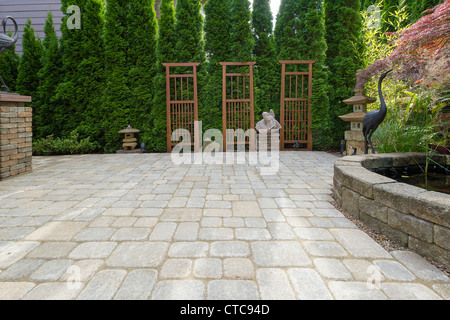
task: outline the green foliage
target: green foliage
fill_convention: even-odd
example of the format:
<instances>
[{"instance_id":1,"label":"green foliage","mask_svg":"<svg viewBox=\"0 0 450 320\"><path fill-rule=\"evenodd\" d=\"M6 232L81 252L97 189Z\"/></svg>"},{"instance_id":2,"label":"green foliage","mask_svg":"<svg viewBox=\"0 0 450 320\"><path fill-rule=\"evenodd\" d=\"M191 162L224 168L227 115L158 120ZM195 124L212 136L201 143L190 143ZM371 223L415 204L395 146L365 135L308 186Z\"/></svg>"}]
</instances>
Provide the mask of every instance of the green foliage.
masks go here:
<instances>
[{"instance_id":1,"label":"green foliage","mask_svg":"<svg viewBox=\"0 0 450 320\"><path fill-rule=\"evenodd\" d=\"M178 0L176 6L175 36L177 40L175 47L176 56L175 57L177 61L170 61L173 62L197 62L202 63L205 59L203 36L202 37L203 27L203 18L201 12L201 4L199 0Z\"/></svg>"},{"instance_id":2,"label":"green foliage","mask_svg":"<svg viewBox=\"0 0 450 320\"><path fill-rule=\"evenodd\" d=\"M255 44L254 51L254 55L256 59L255 84L255 107L256 119L260 119L261 115L261 111L268 111L273 108L275 114L279 116L280 108L280 98L279 89L280 81L279 64L276 58L276 51L273 30L272 15L269 0L255 0L253 4L253 23Z\"/></svg>"},{"instance_id":3,"label":"green foliage","mask_svg":"<svg viewBox=\"0 0 450 320\"><path fill-rule=\"evenodd\" d=\"M204 31L205 33L205 50L207 58L207 63L206 68L208 72L206 79L206 84L203 90L202 98L204 107L200 111L199 116L203 123L203 129L207 130L211 128L222 128L222 67L218 62L225 62L231 60L230 37L231 31L230 10L231 0L210 0L204 5L205 17Z\"/></svg>"},{"instance_id":4,"label":"green foliage","mask_svg":"<svg viewBox=\"0 0 450 320\"><path fill-rule=\"evenodd\" d=\"M383 93L387 106L388 112L385 120L373 135L373 141L380 153L403 152L428 152L430 143L439 143L446 140L449 123L444 121L440 115L445 102L439 99L439 88L411 88L404 82L388 77L383 83ZM372 29L368 27L369 16L364 12L363 17L366 22L364 26L363 37L366 49L362 60L365 66L372 66L376 61L380 61L389 56L395 48L391 43L395 39L392 35L383 33L381 29ZM405 6L401 6L399 10L395 12L396 19L391 21L391 26L394 31L402 31L407 28L407 21L411 21ZM365 85L368 96L378 97L378 75ZM375 103L368 106L369 110L379 108L379 103ZM381 17L385 23L385 17Z\"/></svg>"},{"instance_id":5,"label":"green foliage","mask_svg":"<svg viewBox=\"0 0 450 320\"><path fill-rule=\"evenodd\" d=\"M232 0L231 7L231 43L232 61L239 62L246 62L253 61L254 38L252 32L252 14L250 10L250 4L249 0Z\"/></svg>"},{"instance_id":6,"label":"green foliage","mask_svg":"<svg viewBox=\"0 0 450 320\"><path fill-rule=\"evenodd\" d=\"M54 112L58 109L58 104L55 100L57 86L63 81L63 70L61 52L59 46L59 41L54 28L52 15L49 11L44 29L45 37L43 41L44 50L42 58L42 64L43 66L39 72L40 83L38 89L39 99L39 103L34 104L33 113L33 136L36 138L42 138L52 134L54 125L57 120L57 113Z\"/></svg>"},{"instance_id":7,"label":"green foliage","mask_svg":"<svg viewBox=\"0 0 450 320\"><path fill-rule=\"evenodd\" d=\"M28 19L24 28L22 43L23 50L18 69L18 75L16 89L21 95L31 96L34 102L38 101L38 96L37 92L39 84L39 79L37 71L41 69L41 59L43 48L41 41L35 34L34 30L31 26L31 20Z\"/></svg>"},{"instance_id":8,"label":"green foliage","mask_svg":"<svg viewBox=\"0 0 450 320\"><path fill-rule=\"evenodd\" d=\"M329 93L331 110L332 130L332 138L336 147L344 136L344 132L349 127L347 123L337 117L352 112L352 106L345 105L342 101L353 96L352 89L356 80L356 71L362 67L361 61L359 60L358 53L363 51L363 43L361 38L362 22L359 10L361 5L360 0L325 0L326 24L326 39L328 47L326 61L326 63L330 70L331 75L329 79L329 83L333 88Z\"/></svg>"},{"instance_id":9,"label":"green foliage","mask_svg":"<svg viewBox=\"0 0 450 320\"><path fill-rule=\"evenodd\" d=\"M56 155L79 154L85 154L94 152L98 148L98 144L95 142L91 142L89 137L79 141L79 135L77 131L73 131L68 138L56 138L52 135L38 140L33 142L33 154L38 156L43 155Z\"/></svg>"},{"instance_id":10,"label":"green foliage","mask_svg":"<svg viewBox=\"0 0 450 320\"><path fill-rule=\"evenodd\" d=\"M56 136L66 136L76 129L82 137L90 137L94 140L104 143L101 121L102 116L101 105L105 78L104 71L103 21L103 0L62 0L62 11L67 13L67 8L72 5L76 5L80 7L82 13L81 24L81 29L68 29L67 22L71 14L67 14L62 18L61 31L62 35L61 43L64 77L63 81L58 85L55 101L56 109L56 117L52 132Z\"/></svg>"},{"instance_id":11,"label":"green foliage","mask_svg":"<svg viewBox=\"0 0 450 320\"><path fill-rule=\"evenodd\" d=\"M429 148L429 144L438 144L446 138L448 131L449 121L442 122L440 115L445 103L435 103L436 91L419 89L415 92L406 91L406 95L397 100L396 106L390 106L386 120L378 129L374 134L373 141L377 144L377 148L380 153L405 152L427 152Z\"/></svg>"},{"instance_id":12,"label":"green foliage","mask_svg":"<svg viewBox=\"0 0 450 320\"><path fill-rule=\"evenodd\" d=\"M160 14L157 43L157 74L154 83L154 93L153 104L151 112L151 117L153 120L153 128L144 132L142 138L147 147L147 150L151 152L167 152L166 139L166 82L165 69L162 63L175 61L175 47L177 40L175 32L175 12L173 0L162 0L160 7Z\"/></svg>"},{"instance_id":13,"label":"green foliage","mask_svg":"<svg viewBox=\"0 0 450 320\"><path fill-rule=\"evenodd\" d=\"M164 62L201 62L198 69L199 115L205 129L222 127L222 74L221 61L255 61L255 120L261 119L261 112L272 108L279 116L280 66L276 60L314 60L312 109L313 115L313 144L315 149L324 149L338 145L347 124L337 117L352 110L341 101L353 95L356 69L364 68L389 55L393 49L393 35L383 32L403 30L410 22L421 17L423 11L436 5L443 0L316 0L282 0L274 32L269 0L254 0L252 13L249 0L208 0L204 6L204 22L201 10L202 0L177 0L176 11L172 0L162 0L160 21L156 21L152 0L62 0L62 11L66 12L69 5L78 5L82 11L81 29L69 29L65 23L71 14L66 15L61 26L62 37L59 45L49 17L43 46L36 38L29 23L23 36L24 52L18 68L17 56L10 50L0 56L0 72L9 86L21 93L33 96L34 134L38 139L49 135L65 137L75 129L83 139L88 137L98 142L104 152L113 152L121 147L122 137L118 132L129 124L141 130L141 137L150 152L166 152L166 83ZM360 8L366 9L370 4L379 4L383 11L382 29L372 29L365 25L361 28ZM396 89L386 91L389 108L399 108L395 105L402 96L402 84L387 80L386 85L392 84ZM377 96L376 78L366 86L368 96ZM15 72L19 73L15 84Z\"/></svg>"},{"instance_id":14,"label":"green foliage","mask_svg":"<svg viewBox=\"0 0 450 320\"><path fill-rule=\"evenodd\" d=\"M301 0L298 8L300 13L299 17L298 36L300 43L299 54L303 59L316 61L313 67L313 80L312 85L313 89L312 104L312 122L313 146L317 149L324 149L333 146L333 142L331 138L331 122L329 93L331 89L329 82L330 73L325 61L326 57L327 46L325 38L326 29L325 28L325 18L323 5L321 1L316 2L307 0Z\"/></svg>"},{"instance_id":15,"label":"green foliage","mask_svg":"<svg viewBox=\"0 0 450 320\"><path fill-rule=\"evenodd\" d=\"M154 88L154 81L156 74L156 58L157 25L156 14L154 8L154 0L130 0L130 6L128 12L128 36L131 41L130 47L128 53L131 64L129 75L129 86L132 94L130 112L130 123L134 127L140 129L143 135L147 131L151 130L151 113Z\"/></svg>"},{"instance_id":16,"label":"green foliage","mask_svg":"<svg viewBox=\"0 0 450 320\"><path fill-rule=\"evenodd\" d=\"M382 0L382 5L381 12L382 16L381 27L382 32L391 32L395 31L394 25L395 21L397 18L396 12L400 6L405 1L401 0Z\"/></svg>"},{"instance_id":17,"label":"green foliage","mask_svg":"<svg viewBox=\"0 0 450 320\"><path fill-rule=\"evenodd\" d=\"M16 90L16 84L18 73L18 68L20 60L19 56L15 50L16 46L15 45L3 52L0 56L0 74L5 83L12 93ZM13 34L10 30L7 35L12 36Z\"/></svg>"},{"instance_id":18,"label":"green foliage","mask_svg":"<svg viewBox=\"0 0 450 320\"><path fill-rule=\"evenodd\" d=\"M331 137L331 123L329 93L331 89L329 82L329 75L330 71L326 65L326 56L327 46L325 38L326 30L323 3L320 1L296 0L282 0L275 29L275 38L278 55L278 60L315 60L313 67L313 72L312 121L313 143L314 149L323 149L328 148L333 145Z\"/></svg>"},{"instance_id":19,"label":"green foliage","mask_svg":"<svg viewBox=\"0 0 450 320\"><path fill-rule=\"evenodd\" d=\"M298 7L298 0L281 0L280 8L278 14L274 32L276 47L278 55L278 60L301 60L300 47L300 40L298 36L299 30L299 15L300 11Z\"/></svg>"},{"instance_id":20,"label":"green foliage","mask_svg":"<svg viewBox=\"0 0 450 320\"><path fill-rule=\"evenodd\" d=\"M118 132L122 129L126 128L129 124L135 127L137 126L131 123L132 93L128 81L128 73L132 66L128 53L131 42L127 28L128 24L127 16L128 6L128 1L120 0L109 0L106 7L105 16L104 41L105 45L105 75L106 77L102 108L103 116L102 126L105 138L105 152L115 152L120 146L122 137Z\"/></svg>"}]
</instances>

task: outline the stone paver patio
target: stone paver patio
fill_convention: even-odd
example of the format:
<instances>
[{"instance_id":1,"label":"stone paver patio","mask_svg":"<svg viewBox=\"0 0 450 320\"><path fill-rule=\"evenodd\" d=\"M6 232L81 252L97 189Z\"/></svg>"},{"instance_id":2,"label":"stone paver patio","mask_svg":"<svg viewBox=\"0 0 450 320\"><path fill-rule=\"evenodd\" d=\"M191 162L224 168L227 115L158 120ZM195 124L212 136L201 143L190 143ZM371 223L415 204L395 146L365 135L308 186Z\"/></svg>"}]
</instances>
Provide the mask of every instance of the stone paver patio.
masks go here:
<instances>
[{"instance_id":1,"label":"stone paver patio","mask_svg":"<svg viewBox=\"0 0 450 320\"><path fill-rule=\"evenodd\" d=\"M174 165L169 154L121 155L92 155L33 158L33 172L0 182L0 299L296 299L450 299L450 280L446 275L417 255L408 251L387 252L330 204L335 155L319 152L282 152L280 158L280 167L276 175L261 175L257 167L248 164L222 165Z\"/></svg>"}]
</instances>

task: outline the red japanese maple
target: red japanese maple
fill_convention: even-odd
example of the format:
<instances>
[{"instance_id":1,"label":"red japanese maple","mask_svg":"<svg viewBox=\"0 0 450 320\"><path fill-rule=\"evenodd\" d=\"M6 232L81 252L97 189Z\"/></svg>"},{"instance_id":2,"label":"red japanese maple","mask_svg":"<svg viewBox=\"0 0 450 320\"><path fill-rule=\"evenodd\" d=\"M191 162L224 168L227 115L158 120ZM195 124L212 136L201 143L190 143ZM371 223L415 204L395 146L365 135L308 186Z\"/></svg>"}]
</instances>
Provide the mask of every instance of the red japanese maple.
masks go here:
<instances>
[{"instance_id":1,"label":"red japanese maple","mask_svg":"<svg viewBox=\"0 0 450 320\"><path fill-rule=\"evenodd\" d=\"M427 14L414 23L411 27L400 33L395 33L398 37L395 43L396 48L387 58L376 61L370 66L358 77L356 89L362 89L364 84L374 76L390 68L396 68L395 75L397 79L409 81L411 83L426 85L430 84L441 78L448 78L450 71L449 45L448 45L450 34L450 0L446 0L445 2L435 7L424 12Z\"/></svg>"}]
</instances>

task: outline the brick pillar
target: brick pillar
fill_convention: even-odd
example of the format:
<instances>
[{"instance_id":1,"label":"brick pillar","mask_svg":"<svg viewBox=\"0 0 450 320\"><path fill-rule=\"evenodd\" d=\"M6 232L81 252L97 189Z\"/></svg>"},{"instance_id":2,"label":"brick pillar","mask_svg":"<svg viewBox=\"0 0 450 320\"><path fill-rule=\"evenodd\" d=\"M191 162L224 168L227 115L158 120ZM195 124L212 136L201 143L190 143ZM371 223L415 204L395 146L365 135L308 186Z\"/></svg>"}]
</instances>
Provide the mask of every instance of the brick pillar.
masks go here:
<instances>
[{"instance_id":1,"label":"brick pillar","mask_svg":"<svg viewBox=\"0 0 450 320\"><path fill-rule=\"evenodd\" d=\"M32 167L32 107L25 107L25 103L31 102L31 97L27 96L14 95L10 94L0 94L0 180L26 172L31 171Z\"/></svg>"}]
</instances>

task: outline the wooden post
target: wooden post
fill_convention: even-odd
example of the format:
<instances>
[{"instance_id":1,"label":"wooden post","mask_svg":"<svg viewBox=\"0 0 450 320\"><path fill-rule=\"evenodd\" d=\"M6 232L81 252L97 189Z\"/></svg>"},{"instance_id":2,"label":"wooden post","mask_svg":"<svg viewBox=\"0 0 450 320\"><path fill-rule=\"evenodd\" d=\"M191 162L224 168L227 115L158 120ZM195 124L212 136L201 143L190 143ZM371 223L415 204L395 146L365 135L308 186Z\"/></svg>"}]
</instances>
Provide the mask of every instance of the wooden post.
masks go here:
<instances>
[{"instance_id":1,"label":"wooden post","mask_svg":"<svg viewBox=\"0 0 450 320\"><path fill-rule=\"evenodd\" d=\"M167 132L166 136L167 144L167 151L169 154L172 150L171 133L171 126L172 128L171 121L171 113L170 92L170 66L166 65L165 64L166 72L166 109L167 115L166 113Z\"/></svg>"},{"instance_id":2,"label":"wooden post","mask_svg":"<svg viewBox=\"0 0 450 320\"><path fill-rule=\"evenodd\" d=\"M286 64L282 62L281 84L280 99L280 123L281 127L282 127L280 131L281 135L280 139L282 152L285 148L285 96L285 80Z\"/></svg>"},{"instance_id":3,"label":"wooden post","mask_svg":"<svg viewBox=\"0 0 450 320\"><path fill-rule=\"evenodd\" d=\"M197 67L195 64L193 67L193 76L194 94L194 152L200 152L201 148L200 147L200 139L202 132L201 133L197 125L195 125L198 120L199 120L198 111L198 102L197 81ZM188 95L188 100L189 98L189 93Z\"/></svg>"},{"instance_id":4,"label":"wooden post","mask_svg":"<svg viewBox=\"0 0 450 320\"><path fill-rule=\"evenodd\" d=\"M222 123L223 133L222 131L223 139L223 152L226 152L227 147L226 144L227 139L226 134L227 122L226 124L227 118L227 102L226 81L226 66L224 63L222 66L222 82L223 80L222 89Z\"/></svg>"},{"instance_id":5,"label":"wooden post","mask_svg":"<svg viewBox=\"0 0 450 320\"><path fill-rule=\"evenodd\" d=\"M309 151L312 151L312 132L311 128L312 122L312 89L313 69L313 62L309 63L309 79L308 86L309 84L308 91L308 141L307 146Z\"/></svg>"},{"instance_id":6,"label":"wooden post","mask_svg":"<svg viewBox=\"0 0 450 320\"><path fill-rule=\"evenodd\" d=\"M253 129L255 126L254 104L254 90L253 69L254 65L252 63L250 66L249 64L250 72L250 121L250 125L249 129ZM252 151L256 151L256 137L254 132L252 132L250 137L249 146L249 150ZM243 81L244 83L244 91L245 93L245 81ZM245 98L245 94L244 93L244 98ZM245 77L242 78L245 79Z\"/></svg>"}]
</instances>

